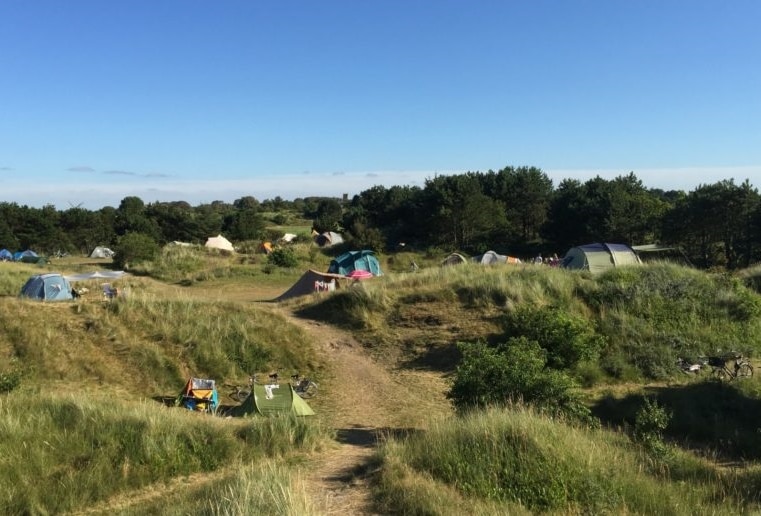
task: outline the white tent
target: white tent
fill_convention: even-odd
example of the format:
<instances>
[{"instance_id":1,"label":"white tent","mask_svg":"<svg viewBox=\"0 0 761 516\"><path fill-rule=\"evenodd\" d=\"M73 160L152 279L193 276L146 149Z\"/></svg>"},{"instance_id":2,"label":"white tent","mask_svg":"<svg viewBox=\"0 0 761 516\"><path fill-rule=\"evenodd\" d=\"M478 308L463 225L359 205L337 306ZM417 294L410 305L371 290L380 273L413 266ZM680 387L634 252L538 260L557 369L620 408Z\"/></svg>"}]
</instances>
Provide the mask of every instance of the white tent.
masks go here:
<instances>
[{"instance_id":1,"label":"white tent","mask_svg":"<svg viewBox=\"0 0 761 516\"><path fill-rule=\"evenodd\" d=\"M91 258L112 258L115 253L110 248L99 246L94 249L90 255Z\"/></svg>"},{"instance_id":2,"label":"white tent","mask_svg":"<svg viewBox=\"0 0 761 516\"><path fill-rule=\"evenodd\" d=\"M234 252L233 246L231 242L221 235L214 237L209 237L205 243L205 247L217 249L230 252Z\"/></svg>"}]
</instances>

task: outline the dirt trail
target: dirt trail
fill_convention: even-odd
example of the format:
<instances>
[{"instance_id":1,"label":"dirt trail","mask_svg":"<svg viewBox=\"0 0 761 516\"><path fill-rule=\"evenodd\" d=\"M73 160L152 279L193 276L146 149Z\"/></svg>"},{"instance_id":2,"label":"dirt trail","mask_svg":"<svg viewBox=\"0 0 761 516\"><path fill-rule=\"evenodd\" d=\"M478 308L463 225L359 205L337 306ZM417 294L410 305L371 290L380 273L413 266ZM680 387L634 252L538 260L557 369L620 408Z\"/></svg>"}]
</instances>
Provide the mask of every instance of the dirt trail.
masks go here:
<instances>
[{"instance_id":1,"label":"dirt trail","mask_svg":"<svg viewBox=\"0 0 761 516\"><path fill-rule=\"evenodd\" d=\"M301 327L311 335L317 351L332 373L330 378L321 382L318 397L313 403L323 418L336 428L338 446L312 461L305 481L317 514L373 514L369 486L370 462L379 440L389 434L398 435L416 431L423 428L431 413L441 414L447 411L444 395L446 383L441 374L390 368L378 363L349 333L321 323L301 319L285 313L290 321Z\"/></svg>"}]
</instances>

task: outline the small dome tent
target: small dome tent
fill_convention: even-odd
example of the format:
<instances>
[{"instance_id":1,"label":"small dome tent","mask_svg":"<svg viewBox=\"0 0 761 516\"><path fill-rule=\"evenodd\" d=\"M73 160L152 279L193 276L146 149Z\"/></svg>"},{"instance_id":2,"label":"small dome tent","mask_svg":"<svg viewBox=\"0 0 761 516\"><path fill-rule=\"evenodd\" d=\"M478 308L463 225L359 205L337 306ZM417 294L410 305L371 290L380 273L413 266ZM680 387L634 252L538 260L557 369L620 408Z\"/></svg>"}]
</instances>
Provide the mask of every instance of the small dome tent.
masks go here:
<instances>
[{"instance_id":1,"label":"small dome tent","mask_svg":"<svg viewBox=\"0 0 761 516\"><path fill-rule=\"evenodd\" d=\"M321 247L328 247L336 245L344 242L343 237L339 233L333 232L325 232L314 237L315 242Z\"/></svg>"},{"instance_id":2,"label":"small dome tent","mask_svg":"<svg viewBox=\"0 0 761 516\"><path fill-rule=\"evenodd\" d=\"M45 301L60 301L73 299L70 283L61 274L55 273L49 273L47 274L37 275L30 277L20 291L19 297Z\"/></svg>"},{"instance_id":3,"label":"small dome tent","mask_svg":"<svg viewBox=\"0 0 761 516\"><path fill-rule=\"evenodd\" d=\"M19 251L13 254L13 261L19 261L27 263L36 263L39 257L37 253L31 250L27 250L23 251Z\"/></svg>"},{"instance_id":4,"label":"small dome tent","mask_svg":"<svg viewBox=\"0 0 761 516\"><path fill-rule=\"evenodd\" d=\"M364 270L369 272L376 276L382 275L379 262L372 250L364 250L360 251L350 251L339 256L331 261L327 273L340 274L345 276L354 270Z\"/></svg>"},{"instance_id":5,"label":"small dome tent","mask_svg":"<svg viewBox=\"0 0 761 516\"><path fill-rule=\"evenodd\" d=\"M241 417L258 415L263 416L274 416L291 414L297 416L311 416L315 414L311 407L294 390L290 384L272 384L268 385L254 384L250 395L238 406L231 410L231 415Z\"/></svg>"},{"instance_id":6,"label":"small dome tent","mask_svg":"<svg viewBox=\"0 0 761 516\"><path fill-rule=\"evenodd\" d=\"M5 249L1 249L0 252L0 261L9 261L13 260L13 255L9 250Z\"/></svg>"},{"instance_id":7,"label":"small dome tent","mask_svg":"<svg viewBox=\"0 0 761 516\"><path fill-rule=\"evenodd\" d=\"M520 259L513 257L499 254L494 251L490 250L483 254L472 258L473 262L482 264L483 265L488 265L504 263L511 264L517 264L522 263Z\"/></svg>"},{"instance_id":8,"label":"small dome tent","mask_svg":"<svg viewBox=\"0 0 761 516\"><path fill-rule=\"evenodd\" d=\"M112 250L106 247L100 246L96 246L90 255L90 258L111 258L116 254Z\"/></svg>"},{"instance_id":9,"label":"small dome tent","mask_svg":"<svg viewBox=\"0 0 761 516\"><path fill-rule=\"evenodd\" d=\"M450 266L462 264L467 263L467 259L462 255L458 253L453 253L448 256L441 262L441 266Z\"/></svg>"},{"instance_id":10,"label":"small dome tent","mask_svg":"<svg viewBox=\"0 0 761 516\"><path fill-rule=\"evenodd\" d=\"M632 248L624 244L600 243L594 243L571 248L565 255L561 263L561 267L567 269L588 270L594 274L601 273L609 269L616 267L630 265L639 265L641 261Z\"/></svg>"}]
</instances>

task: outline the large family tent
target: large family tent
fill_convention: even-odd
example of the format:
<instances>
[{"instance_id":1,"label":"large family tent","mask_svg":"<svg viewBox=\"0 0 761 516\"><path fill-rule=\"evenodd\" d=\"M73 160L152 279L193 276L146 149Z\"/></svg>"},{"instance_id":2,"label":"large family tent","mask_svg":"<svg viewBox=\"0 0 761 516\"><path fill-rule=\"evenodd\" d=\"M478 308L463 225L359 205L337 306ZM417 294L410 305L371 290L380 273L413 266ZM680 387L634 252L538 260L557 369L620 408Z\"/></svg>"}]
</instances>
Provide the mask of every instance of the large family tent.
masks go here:
<instances>
[{"instance_id":1,"label":"large family tent","mask_svg":"<svg viewBox=\"0 0 761 516\"><path fill-rule=\"evenodd\" d=\"M234 252L234 248L231 242L221 235L214 237L209 237L205 243L205 247L210 248L218 249L224 251L230 252Z\"/></svg>"},{"instance_id":2,"label":"large family tent","mask_svg":"<svg viewBox=\"0 0 761 516\"><path fill-rule=\"evenodd\" d=\"M300 296L307 295L314 292L331 291L340 288L339 281L345 278L339 274L322 273L310 269L305 272L288 290L277 298L276 301L281 301Z\"/></svg>"},{"instance_id":3,"label":"large family tent","mask_svg":"<svg viewBox=\"0 0 761 516\"><path fill-rule=\"evenodd\" d=\"M231 415L240 417L250 415L263 415L263 416L292 414L296 416L310 416L315 414L307 402L298 395L290 384L272 384L268 385L254 384L250 395L237 407L231 409Z\"/></svg>"},{"instance_id":4,"label":"large family tent","mask_svg":"<svg viewBox=\"0 0 761 516\"><path fill-rule=\"evenodd\" d=\"M31 276L21 290L19 297L45 301L60 301L73 299L71 287L67 279L60 274L56 273L50 273L46 274Z\"/></svg>"},{"instance_id":5,"label":"large family tent","mask_svg":"<svg viewBox=\"0 0 761 516\"><path fill-rule=\"evenodd\" d=\"M364 270L369 272L376 276L382 275L379 262L373 251L369 250L364 250L360 251L350 251L339 256L331 261L327 273L346 275L355 270Z\"/></svg>"},{"instance_id":6,"label":"large family tent","mask_svg":"<svg viewBox=\"0 0 761 516\"><path fill-rule=\"evenodd\" d=\"M561 263L561 267L571 269L589 270L591 273L596 274L618 266L637 265L641 263L640 259L630 247L624 244L598 243L594 243L571 248L565 255Z\"/></svg>"},{"instance_id":7,"label":"large family tent","mask_svg":"<svg viewBox=\"0 0 761 516\"><path fill-rule=\"evenodd\" d=\"M490 250L483 254L472 258L473 262L482 264L483 265L489 265L505 263L508 264L520 264L521 260L517 258L499 254L494 251Z\"/></svg>"},{"instance_id":8,"label":"large family tent","mask_svg":"<svg viewBox=\"0 0 761 516\"><path fill-rule=\"evenodd\" d=\"M110 249L106 247L101 246L97 246L90 255L90 258L112 258L116 253Z\"/></svg>"},{"instance_id":9,"label":"large family tent","mask_svg":"<svg viewBox=\"0 0 761 516\"><path fill-rule=\"evenodd\" d=\"M441 262L441 266L450 266L462 264L467 263L467 259L462 255L458 253L453 253L448 256Z\"/></svg>"},{"instance_id":10,"label":"large family tent","mask_svg":"<svg viewBox=\"0 0 761 516\"><path fill-rule=\"evenodd\" d=\"M1 249L0 252L0 261L9 261L13 260L13 255L9 250L5 249Z\"/></svg>"}]
</instances>

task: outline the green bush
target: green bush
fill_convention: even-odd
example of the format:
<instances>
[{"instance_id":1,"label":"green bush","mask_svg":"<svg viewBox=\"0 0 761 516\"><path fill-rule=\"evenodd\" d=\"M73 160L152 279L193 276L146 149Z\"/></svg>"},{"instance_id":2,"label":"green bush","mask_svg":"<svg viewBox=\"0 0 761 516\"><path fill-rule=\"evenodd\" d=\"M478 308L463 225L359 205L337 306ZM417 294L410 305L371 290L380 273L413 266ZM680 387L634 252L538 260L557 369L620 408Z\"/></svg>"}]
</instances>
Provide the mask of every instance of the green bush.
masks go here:
<instances>
[{"instance_id":1,"label":"green bush","mask_svg":"<svg viewBox=\"0 0 761 516\"><path fill-rule=\"evenodd\" d=\"M279 267L288 268L292 268L298 266L298 259L292 248L278 248L268 255L268 263Z\"/></svg>"},{"instance_id":2,"label":"green bush","mask_svg":"<svg viewBox=\"0 0 761 516\"><path fill-rule=\"evenodd\" d=\"M505 320L506 332L506 337L525 337L530 340L538 342L547 352L547 363L552 367L560 369L572 367L580 361L585 360L595 360L604 344L603 338L596 333L590 321L573 315L559 308L554 307L540 308L524 305L507 315Z\"/></svg>"},{"instance_id":3,"label":"green bush","mask_svg":"<svg viewBox=\"0 0 761 516\"><path fill-rule=\"evenodd\" d=\"M10 370L12 371L0 372L0 394L9 392L13 390L18 387L21 382L21 372L17 370Z\"/></svg>"},{"instance_id":4,"label":"green bush","mask_svg":"<svg viewBox=\"0 0 761 516\"><path fill-rule=\"evenodd\" d=\"M447 395L459 410L494 405L499 406L519 402L525 402L553 412L561 413L576 419L588 420L591 412L582 402L573 379L561 372L546 368L547 360L547 352L534 341L522 337L510 339L508 342L492 348L481 342L469 344L458 344L463 356L461 364L457 368L452 386Z\"/></svg>"},{"instance_id":5,"label":"green bush","mask_svg":"<svg viewBox=\"0 0 761 516\"><path fill-rule=\"evenodd\" d=\"M671 416L669 412L656 401L649 398L645 398L643 406L637 412L635 418L634 432L633 435L636 441L640 442L645 448L656 456L663 458L669 449L662 439L662 435L668 426Z\"/></svg>"},{"instance_id":6,"label":"green bush","mask_svg":"<svg viewBox=\"0 0 761 516\"><path fill-rule=\"evenodd\" d=\"M139 233L128 233L121 237L114 249L115 253L113 260L114 265L119 268L128 268L129 265L134 265L141 262L152 261L159 255L160 249L157 243L150 236Z\"/></svg>"}]
</instances>

